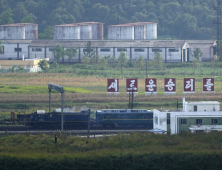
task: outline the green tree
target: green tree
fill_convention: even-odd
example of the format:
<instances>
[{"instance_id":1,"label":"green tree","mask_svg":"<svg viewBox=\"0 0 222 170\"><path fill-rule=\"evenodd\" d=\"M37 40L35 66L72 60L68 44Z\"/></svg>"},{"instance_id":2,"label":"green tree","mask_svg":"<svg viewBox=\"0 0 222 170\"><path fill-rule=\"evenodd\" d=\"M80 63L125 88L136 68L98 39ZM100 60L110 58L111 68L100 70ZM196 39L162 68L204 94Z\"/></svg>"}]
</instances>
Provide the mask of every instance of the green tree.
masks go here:
<instances>
[{"instance_id":1,"label":"green tree","mask_svg":"<svg viewBox=\"0 0 222 170\"><path fill-rule=\"evenodd\" d=\"M216 67L217 69L220 65L219 60L218 58L214 58L211 62L211 68L215 69L214 70L214 77L216 75L215 70L216 72Z\"/></svg>"},{"instance_id":2,"label":"green tree","mask_svg":"<svg viewBox=\"0 0 222 170\"><path fill-rule=\"evenodd\" d=\"M106 56L105 56L101 58L100 63L99 61L102 71L102 75L103 73L103 72L106 68L107 63L107 59Z\"/></svg>"},{"instance_id":3,"label":"green tree","mask_svg":"<svg viewBox=\"0 0 222 170\"><path fill-rule=\"evenodd\" d=\"M124 65L128 60L128 57L126 52L125 51L121 51L120 56L119 54L118 62L121 68L121 76L123 72L123 69L122 69Z\"/></svg>"},{"instance_id":4,"label":"green tree","mask_svg":"<svg viewBox=\"0 0 222 170\"><path fill-rule=\"evenodd\" d=\"M4 53L3 52L3 48L1 40L0 42L0 54Z\"/></svg>"},{"instance_id":5,"label":"green tree","mask_svg":"<svg viewBox=\"0 0 222 170\"><path fill-rule=\"evenodd\" d=\"M91 58L95 56L95 48L92 47L91 42L92 41L88 41L88 44L87 42L86 47L83 52L85 56L86 54L87 56L87 57Z\"/></svg>"},{"instance_id":6,"label":"green tree","mask_svg":"<svg viewBox=\"0 0 222 170\"><path fill-rule=\"evenodd\" d=\"M141 74L141 70L144 64L143 56L141 55L136 61L136 65L139 69L140 70L140 74Z\"/></svg>"},{"instance_id":7,"label":"green tree","mask_svg":"<svg viewBox=\"0 0 222 170\"><path fill-rule=\"evenodd\" d=\"M61 58L64 58L65 56L65 51L61 45L59 44L57 44L55 50L54 48L53 53L54 57L56 60L58 64L58 60Z\"/></svg>"},{"instance_id":8,"label":"green tree","mask_svg":"<svg viewBox=\"0 0 222 170\"><path fill-rule=\"evenodd\" d=\"M85 65L85 66L88 70L88 64L90 63L90 59L89 56L88 58L86 54L84 57L83 55L82 64Z\"/></svg>"},{"instance_id":9,"label":"green tree","mask_svg":"<svg viewBox=\"0 0 222 170\"><path fill-rule=\"evenodd\" d=\"M196 59L197 61L201 61L202 54L203 54L199 48L197 48L192 52L191 53L191 54L194 60Z\"/></svg>"},{"instance_id":10,"label":"green tree","mask_svg":"<svg viewBox=\"0 0 222 170\"><path fill-rule=\"evenodd\" d=\"M66 49L65 53L66 51L66 56L68 56L69 60L70 63L72 59L72 58L76 56L77 54L77 50L80 48L70 48Z\"/></svg>"},{"instance_id":11,"label":"green tree","mask_svg":"<svg viewBox=\"0 0 222 170\"><path fill-rule=\"evenodd\" d=\"M34 21L33 16L29 15L27 16L26 16L21 19L21 23L34 23Z\"/></svg>"},{"instance_id":12,"label":"green tree","mask_svg":"<svg viewBox=\"0 0 222 170\"><path fill-rule=\"evenodd\" d=\"M22 66L18 66L18 72L22 73L24 69Z\"/></svg>"},{"instance_id":13,"label":"green tree","mask_svg":"<svg viewBox=\"0 0 222 170\"><path fill-rule=\"evenodd\" d=\"M193 58L192 65L194 69L194 75L197 67L198 69L200 67L200 63L198 59L196 57L194 60Z\"/></svg>"},{"instance_id":14,"label":"green tree","mask_svg":"<svg viewBox=\"0 0 222 170\"><path fill-rule=\"evenodd\" d=\"M57 72L57 70L59 67L58 63L56 62L58 61L54 61L51 65L50 63L50 69L55 69L55 72Z\"/></svg>"},{"instance_id":15,"label":"green tree","mask_svg":"<svg viewBox=\"0 0 222 170\"><path fill-rule=\"evenodd\" d=\"M92 59L93 66L95 70L96 73L98 67L99 61L99 55L97 54L93 56Z\"/></svg>"},{"instance_id":16,"label":"green tree","mask_svg":"<svg viewBox=\"0 0 222 170\"><path fill-rule=\"evenodd\" d=\"M39 66L45 73L49 67L49 62L46 60L40 60L38 64L38 68Z\"/></svg>"},{"instance_id":17,"label":"green tree","mask_svg":"<svg viewBox=\"0 0 222 170\"><path fill-rule=\"evenodd\" d=\"M40 33L38 36L39 39L53 39L53 28L54 27L51 26L47 27L45 30L44 28L44 33Z\"/></svg>"},{"instance_id":18,"label":"green tree","mask_svg":"<svg viewBox=\"0 0 222 170\"><path fill-rule=\"evenodd\" d=\"M20 22L21 18L22 18L28 15L28 12L25 7L23 2L17 2L15 8L13 8L13 12L14 16L13 17L16 23Z\"/></svg>"},{"instance_id":19,"label":"green tree","mask_svg":"<svg viewBox=\"0 0 222 170\"><path fill-rule=\"evenodd\" d=\"M0 24L12 24L14 22L12 18L13 15L12 12L11 8L6 9L4 12L3 11L0 15Z\"/></svg>"},{"instance_id":20,"label":"green tree","mask_svg":"<svg viewBox=\"0 0 222 170\"><path fill-rule=\"evenodd\" d=\"M155 52L154 55L155 55L152 62L154 67L161 69L163 66L163 58L160 53L161 52Z\"/></svg>"}]
</instances>

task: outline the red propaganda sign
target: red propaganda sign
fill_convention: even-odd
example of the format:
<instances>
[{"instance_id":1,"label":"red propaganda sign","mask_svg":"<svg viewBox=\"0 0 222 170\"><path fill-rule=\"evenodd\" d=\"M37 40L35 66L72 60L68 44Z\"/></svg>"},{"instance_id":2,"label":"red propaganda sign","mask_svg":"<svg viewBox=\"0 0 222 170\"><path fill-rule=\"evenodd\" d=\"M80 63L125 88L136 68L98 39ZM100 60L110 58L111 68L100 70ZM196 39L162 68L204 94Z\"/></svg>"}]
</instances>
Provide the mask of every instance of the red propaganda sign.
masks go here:
<instances>
[{"instance_id":1,"label":"red propaganda sign","mask_svg":"<svg viewBox=\"0 0 222 170\"><path fill-rule=\"evenodd\" d=\"M164 92L167 93L176 93L176 79L174 78L165 78L164 81Z\"/></svg>"},{"instance_id":2,"label":"red propaganda sign","mask_svg":"<svg viewBox=\"0 0 222 170\"><path fill-rule=\"evenodd\" d=\"M214 92L214 78L203 78L203 92Z\"/></svg>"},{"instance_id":3,"label":"red propaganda sign","mask_svg":"<svg viewBox=\"0 0 222 170\"><path fill-rule=\"evenodd\" d=\"M184 78L184 93L194 93L195 91L195 78Z\"/></svg>"},{"instance_id":4,"label":"red propaganda sign","mask_svg":"<svg viewBox=\"0 0 222 170\"><path fill-rule=\"evenodd\" d=\"M156 93L157 91L157 79L155 78L146 78L145 81L145 93Z\"/></svg>"},{"instance_id":5,"label":"red propaganda sign","mask_svg":"<svg viewBox=\"0 0 222 170\"><path fill-rule=\"evenodd\" d=\"M132 92L132 88L133 90L133 92L137 93L138 91L138 82L136 78L135 79L133 78L128 78L130 79L126 79L126 92Z\"/></svg>"},{"instance_id":6,"label":"red propaganda sign","mask_svg":"<svg viewBox=\"0 0 222 170\"><path fill-rule=\"evenodd\" d=\"M119 93L119 79L107 79L107 93Z\"/></svg>"}]
</instances>

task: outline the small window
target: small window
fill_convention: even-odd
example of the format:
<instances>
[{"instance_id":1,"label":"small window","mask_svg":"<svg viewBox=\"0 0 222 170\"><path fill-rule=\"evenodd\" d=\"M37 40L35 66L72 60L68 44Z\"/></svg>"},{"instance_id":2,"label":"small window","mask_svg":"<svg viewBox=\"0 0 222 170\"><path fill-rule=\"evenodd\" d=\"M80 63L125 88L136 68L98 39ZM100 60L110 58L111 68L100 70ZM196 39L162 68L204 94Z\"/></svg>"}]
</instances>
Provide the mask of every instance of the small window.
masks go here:
<instances>
[{"instance_id":1,"label":"small window","mask_svg":"<svg viewBox=\"0 0 222 170\"><path fill-rule=\"evenodd\" d=\"M217 124L217 119L212 119L212 124Z\"/></svg>"},{"instance_id":2,"label":"small window","mask_svg":"<svg viewBox=\"0 0 222 170\"><path fill-rule=\"evenodd\" d=\"M110 48L102 48L101 47L100 52L110 52Z\"/></svg>"},{"instance_id":3,"label":"small window","mask_svg":"<svg viewBox=\"0 0 222 170\"><path fill-rule=\"evenodd\" d=\"M172 52L179 52L179 49L170 49L167 51Z\"/></svg>"},{"instance_id":4,"label":"small window","mask_svg":"<svg viewBox=\"0 0 222 170\"><path fill-rule=\"evenodd\" d=\"M146 50L143 48L136 48L135 47L134 52L144 52Z\"/></svg>"},{"instance_id":5,"label":"small window","mask_svg":"<svg viewBox=\"0 0 222 170\"><path fill-rule=\"evenodd\" d=\"M187 119L181 119L181 124L187 124Z\"/></svg>"},{"instance_id":6,"label":"small window","mask_svg":"<svg viewBox=\"0 0 222 170\"><path fill-rule=\"evenodd\" d=\"M196 124L202 124L202 119L196 119Z\"/></svg>"},{"instance_id":7,"label":"small window","mask_svg":"<svg viewBox=\"0 0 222 170\"><path fill-rule=\"evenodd\" d=\"M152 51L153 52L162 52L162 49L157 48L153 48Z\"/></svg>"},{"instance_id":8,"label":"small window","mask_svg":"<svg viewBox=\"0 0 222 170\"><path fill-rule=\"evenodd\" d=\"M103 116L103 119L107 119L107 116Z\"/></svg>"},{"instance_id":9,"label":"small window","mask_svg":"<svg viewBox=\"0 0 222 170\"><path fill-rule=\"evenodd\" d=\"M50 117L52 117L52 114L50 114Z\"/></svg>"},{"instance_id":10,"label":"small window","mask_svg":"<svg viewBox=\"0 0 222 170\"><path fill-rule=\"evenodd\" d=\"M125 48L117 48L117 52L119 52L123 51L127 52L127 49Z\"/></svg>"},{"instance_id":11,"label":"small window","mask_svg":"<svg viewBox=\"0 0 222 170\"><path fill-rule=\"evenodd\" d=\"M167 124L170 124L170 119L167 119Z\"/></svg>"},{"instance_id":12,"label":"small window","mask_svg":"<svg viewBox=\"0 0 222 170\"><path fill-rule=\"evenodd\" d=\"M14 52L22 52L22 48L14 48Z\"/></svg>"},{"instance_id":13,"label":"small window","mask_svg":"<svg viewBox=\"0 0 222 170\"><path fill-rule=\"evenodd\" d=\"M32 52L33 51L37 52L42 51L42 48L32 48Z\"/></svg>"},{"instance_id":14,"label":"small window","mask_svg":"<svg viewBox=\"0 0 222 170\"><path fill-rule=\"evenodd\" d=\"M51 52L56 48L49 48L49 51Z\"/></svg>"},{"instance_id":15,"label":"small window","mask_svg":"<svg viewBox=\"0 0 222 170\"><path fill-rule=\"evenodd\" d=\"M147 119L147 116L143 116L143 119Z\"/></svg>"},{"instance_id":16,"label":"small window","mask_svg":"<svg viewBox=\"0 0 222 170\"><path fill-rule=\"evenodd\" d=\"M197 111L197 106L194 106L194 111Z\"/></svg>"},{"instance_id":17,"label":"small window","mask_svg":"<svg viewBox=\"0 0 222 170\"><path fill-rule=\"evenodd\" d=\"M159 117L155 116L155 124L158 125L158 118Z\"/></svg>"},{"instance_id":18,"label":"small window","mask_svg":"<svg viewBox=\"0 0 222 170\"><path fill-rule=\"evenodd\" d=\"M127 116L123 116L123 119L127 119Z\"/></svg>"}]
</instances>

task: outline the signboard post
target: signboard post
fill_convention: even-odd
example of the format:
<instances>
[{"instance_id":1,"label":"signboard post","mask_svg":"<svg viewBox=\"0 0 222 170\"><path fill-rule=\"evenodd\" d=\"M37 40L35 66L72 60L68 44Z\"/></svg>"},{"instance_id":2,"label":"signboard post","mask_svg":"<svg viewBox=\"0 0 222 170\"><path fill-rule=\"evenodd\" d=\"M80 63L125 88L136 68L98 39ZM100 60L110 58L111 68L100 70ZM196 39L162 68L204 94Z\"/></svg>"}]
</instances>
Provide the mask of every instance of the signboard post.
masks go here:
<instances>
[{"instance_id":1,"label":"signboard post","mask_svg":"<svg viewBox=\"0 0 222 170\"><path fill-rule=\"evenodd\" d=\"M214 92L214 78L203 78L203 92Z\"/></svg>"},{"instance_id":2,"label":"signboard post","mask_svg":"<svg viewBox=\"0 0 222 170\"><path fill-rule=\"evenodd\" d=\"M107 79L107 94L119 94L119 79Z\"/></svg>"},{"instance_id":3,"label":"signboard post","mask_svg":"<svg viewBox=\"0 0 222 170\"><path fill-rule=\"evenodd\" d=\"M126 79L126 91L127 93L131 93L133 91L134 94L138 94L138 79L136 78L130 78Z\"/></svg>"},{"instance_id":4,"label":"signboard post","mask_svg":"<svg viewBox=\"0 0 222 170\"><path fill-rule=\"evenodd\" d=\"M174 78L165 78L164 81L164 94L176 94L176 79Z\"/></svg>"},{"instance_id":5,"label":"signboard post","mask_svg":"<svg viewBox=\"0 0 222 170\"><path fill-rule=\"evenodd\" d=\"M184 89L183 93L195 93L195 78L184 78Z\"/></svg>"},{"instance_id":6,"label":"signboard post","mask_svg":"<svg viewBox=\"0 0 222 170\"><path fill-rule=\"evenodd\" d=\"M155 94L156 96L157 92L157 79L155 78L146 78L145 81L145 95L151 95Z\"/></svg>"}]
</instances>

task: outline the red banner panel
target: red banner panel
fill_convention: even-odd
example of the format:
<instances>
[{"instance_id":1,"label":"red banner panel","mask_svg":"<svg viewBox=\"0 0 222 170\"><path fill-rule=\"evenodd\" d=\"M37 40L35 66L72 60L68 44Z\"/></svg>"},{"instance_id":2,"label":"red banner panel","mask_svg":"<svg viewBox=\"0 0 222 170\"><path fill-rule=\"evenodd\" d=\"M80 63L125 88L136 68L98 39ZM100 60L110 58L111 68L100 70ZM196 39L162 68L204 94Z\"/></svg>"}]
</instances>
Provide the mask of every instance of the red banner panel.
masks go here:
<instances>
[{"instance_id":1,"label":"red banner panel","mask_svg":"<svg viewBox=\"0 0 222 170\"><path fill-rule=\"evenodd\" d=\"M176 79L174 78L165 78L164 81L164 92L171 93L171 92L174 93L176 92Z\"/></svg>"},{"instance_id":2,"label":"red banner panel","mask_svg":"<svg viewBox=\"0 0 222 170\"><path fill-rule=\"evenodd\" d=\"M203 92L214 92L214 78L203 78Z\"/></svg>"},{"instance_id":3,"label":"red banner panel","mask_svg":"<svg viewBox=\"0 0 222 170\"><path fill-rule=\"evenodd\" d=\"M134 93L135 91L137 94L138 90L138 80L135 78L130 78L126 79L126 92L132 92L132 88Z\"/></svg>"},{"instance_id":4,"label":"red banner panel","mask_svg":"<svg viewBox=\"0 0 222 170\"><path fill-rule=\"evenodd\" d=\"M148 92L153 93L157 92L157 79L155 78L146 78L145 81L145 92L147 93Z\"/></svg>"},{"instance_id":5,"label":"red banner panel","mask_svg":"<svg viewBox=\"0 0 222 170\"><path fill-rule=\"evenodd\" d=\"M118 93L119 91L119 79L107 79L107 92L110 93Z\"/></svg>"},{"instance_id":6,"label":"red banner panel","mask_svg":"<svg viewBox=\"0 0 222 170\"><path fill-rule=\"evenodd\" d=\"M188 92L186 93L195 92L195 78L184 78L184 93L185 93Z\"/></svg>"}]
</instances>

